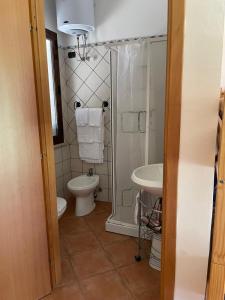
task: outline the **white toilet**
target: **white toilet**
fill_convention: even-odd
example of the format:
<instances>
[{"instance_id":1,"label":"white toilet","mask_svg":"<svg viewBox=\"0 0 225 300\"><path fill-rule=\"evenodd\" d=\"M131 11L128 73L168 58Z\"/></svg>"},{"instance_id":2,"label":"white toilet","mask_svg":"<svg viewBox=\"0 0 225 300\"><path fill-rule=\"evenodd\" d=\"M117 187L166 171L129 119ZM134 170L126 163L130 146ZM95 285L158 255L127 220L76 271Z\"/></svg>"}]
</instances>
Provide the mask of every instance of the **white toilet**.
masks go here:
<instances>
[{"instance_id":1,"label":"white toilet","mask_svg":"<svg viewBox=\"0 0 225 300\"><path fill-rule=\"evenodd\" d=\"M82 175L70 180L67 184L67 186L69 190L76 198L76 202L75 215L78 216L83 216L89 214L93 211L95 207L94 198L94 191L98 185L99 183L99 176L97 175L87 176L89 175Z\"/></svg>"},{"instance_id":2,"label":"white toilet","mask_svg":"<svg viewBox=\"0 0 225 300\"><path fill-rule=\"evenodd\" d=\"M67 202L64 198L58 197L57 198L57 207L58 219L60 219L66 210L67 208Z\"/></svg>"}]
</instances>

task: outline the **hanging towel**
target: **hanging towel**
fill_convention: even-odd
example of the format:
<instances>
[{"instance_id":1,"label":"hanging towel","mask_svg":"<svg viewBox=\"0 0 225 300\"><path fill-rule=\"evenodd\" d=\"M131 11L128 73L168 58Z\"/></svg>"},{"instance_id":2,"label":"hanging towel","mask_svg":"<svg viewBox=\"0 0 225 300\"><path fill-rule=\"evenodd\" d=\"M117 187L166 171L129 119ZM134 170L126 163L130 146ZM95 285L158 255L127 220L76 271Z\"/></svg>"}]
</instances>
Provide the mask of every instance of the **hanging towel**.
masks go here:
<instances>
[{"instance_id":1,"label":"hanging towel","mask_svg":"<svg viewBox=\"0 0 225 300\"><path fill-rule=\"evenodd\" d=\"M102 127L98 128L100 127L82 126L77 126L77 135L78 143L93 143L95 142L99 143L103 143L103 128Z\"/></svg>"},{"instance_id":2,"label":"hanging towel","mask_svg":"<svg viewBox=\"0 0 225 300\"><path fill-rule=\"evenodd\" d=\"M102 123L103 114L102 112L102 108L89 108L89 126L100 127Z\"/></svg>"},{"instance_id":3,"label":"hanging towel","mask_svg":"<svg viewBox=\"0 0 225 300\"><path fill-rule=\"evenodd\" d=\"M76 114L77 130L77 137L79 145L79 153L80 159L90 163L104 163L103 149L104 151L104 115L101 108L97 109L91 107L88 111L88 118L85 113L79 111L85 109L78 109L78 113ZM85 124L88 119L87 125L83 124Z\"/></svg>"},{"instance_id":4,"label":"hanging towel","mask_svg":"<svg viewBox=\"0 0 225 300\"><path fill-rule=\"evenodd\" d=\"M87 108L77 108L75 112L75 114L77 126L87 126L89 122L89 109Z\"/></svg>"},{"instance_id":5,"label":"hanging towel","mask_svg":"<svg viewBox=\"0 0 225 300\"><path fill-rule=\"evenodd\" d=\"M80 143L79 146L79 154L81 159L86 161L90 163L103 163L104 160L103 157L104 144L100 143Z\"/></svg>"}]
</instances>

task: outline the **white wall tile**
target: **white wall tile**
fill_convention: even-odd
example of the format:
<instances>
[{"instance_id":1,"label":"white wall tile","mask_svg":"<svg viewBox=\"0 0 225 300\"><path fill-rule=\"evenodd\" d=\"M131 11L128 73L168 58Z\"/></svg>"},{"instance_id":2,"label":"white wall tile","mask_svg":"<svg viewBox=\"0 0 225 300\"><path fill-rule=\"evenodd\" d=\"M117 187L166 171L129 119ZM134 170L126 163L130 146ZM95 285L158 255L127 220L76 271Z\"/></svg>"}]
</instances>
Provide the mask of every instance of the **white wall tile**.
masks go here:
<instances>
[{"instance_id":1,"label":"white wall tile","mask_svg":"<svg viewBox=\"0 0 225 300\"><path fill-rule=\"evenodd\" d=\"M112 162L108 162L108 172L109 176L112 176Z\"/></svg>"},{"instance_id":2,"label":"white wall tile","mask_svg":"<svg viewBox=\"0 0 225 300\"><path fill-rule=\"evenodd\" d=\"M108 201L111 202L112 202L112 189L109 189L108 192Z\"/></svg>"},{"instance_id":3,"label":"white wall tile","mask_svg":"<svg viewBox=\"0 0 225 300\"><path fill-rule=\"evenodd\" d=\"M71 159L71 170L77 172L82 172L82 161L78 159Z\"/></svg>"},{"instance_id":4,"label":"white wall tile","mask_svg":"<svg viewBox=\"0 0 225 300\"><path fill-rule=\"evenodd\" d=\"M104 162L107 162L108 160L108 147L106 146L104 146L103 155L104 158Z\"/></svg>"},{"instance_id":5,"label":"white wall tile","mask_svg":"<svg viewBox=\"0 0 225 300\"><path fill-rule=\"evenodd\" d=\"M108 201L109 200L108 197L108 189L102 189L102 191L97 193L97 200L102 201Z\"/></svg>"},{"instance_id":6,"label":"white wall tile","mask_svg":"<svg viewBox=\"0 0 225 300\"><path fill-rule=\"evenodd\" d=\"M63 161L62 165L63 171L63 175L65 175L71 172L71 168L70 159L66 159L68 160Z\"/></svg>"},{"instance_id":7,"label":"white wall tile","mask_svg":"<svg viewBox=\"0 0 225 300\"><path fill-rule=\"evenodd\" d=\"M58 163L54 166L56 166L56 178L63 176L63 171L62 162Z\"/></svg>"},{"instance_id":8,"label":"white wall tile","mask_svg":"<svg viewBox=\"0 0 225 300\"><path fill-rule=\"evenodd\" d=\"M81 101L83 105L87 101L87 107L101 107L103 99L110 101L111 92L110 89L110 70L109 57L109 51L103 46L99 47L92 47L90 54L91 58L90 61L80 63L75 59L68 59L67 52L69 51L59 50L60 62L61 87L62 95L63 121L64 131L65 145L55 149L56 172L58 180L57 183L57 188L61 194L67 194L66 183L71 178L76 177L82 174L86 174L90 168L93 168L95 173L101 175L100 181L105 195L101 197L103 201L108 201L108 185L109 187L108 169L109 151L107 147L104 149L104 164L98 165L89 164L81 161L79 157L79 146L77 141L75 115L74 114L74 101ZM110 112L108 109L105 115L105 145L108 146L111 142L110 125ZM63 184L60 182L62 181L61 177L63 177ZM75 96L77 92L79 96ZM110 102L109 107L111 107Z\"/></svg>"},{"instance_id":9,"label":"white wall tile","mask_svg":"<svg viewBox=\"0 0 225 300\"><path fill-rule=\"evenodd\" d=\"M71 195L71 193L69 191L67 187L67 183L72 179L72 175L73 174L69 173L63 176L63 188L64 196L67 200Z\"/></svg>"},{"instance_id":10,"label":"white wall tile","mask_svg":"<svg viewBox=\"0 0 225 300\"><path fill-rule=\"evenodd\" d=\"M78 158L79 160L79 146L77 145L70 145L70 154L71 158Z\"/></svg>"},{"instance_id":11,"label":"white wall tile","mask_svg":"<svg viewBox=\"0 0 225 300\"><path fill-rule=\"evenodd\" d=\"M101 175L108 175L108 165L106 161L105 163L101 164L96 164L95 166L96 174Z\"/></svg>"},{"instance_id":12,"label":"white wall tile","mask_svg":"<svg viewBox=\"0 0 225 300\"><path fill-rule=\"evenodd\" d=\"M82 172L76 172L72 171L72 175L71 178L75 178L82 175Z\"/></svg>"},{"instance_id":13,"label":"white wall tile","mask_svg":"<svg viewBox=\"0 0 225 300\"><path fill-rule=\"evenodd\" d=\"M96 173L95 166L95 164L90 164L84 161L83 162L83 173L86 174L88 173L89 169L91 169L92 168L94 172L95 173Z\"/></svg>"},{"instance_id":14,"label":"white wall tile","mask_svg":"<svg viewBox=\"0 0 225 300\"><path fill-rule=\"evenodd\" d=\"M108 162L112 162L112 148L109 144L108 149L108 154L107 158Z\"/></svg>"},{"instance_id":15,"label":"white wall tile","mask_svg":"<svg viewBox=\"0 0 225 300\"><path fill-rule=\"evenodd\" d=\"M106 175L99 175L99 179L100 183L99 181L99 186L103 189L108 189L108 176Z\"/></svg>"},{"instance_id":16,"label":"white wall tile","mask_svg":"<svg viewBox=\"0 0 225 300\"><path fill-rule=\"evenodd\" d=\"M57 196L59 196L63 197L64 196L63 189L63 177L59 177L59 179L58 177L56 181L57 189Z\"/></svg>"},{"instance_id":17,"label":"white wall tile","mask_svg":"<svg viewBox=\"0 0 225 300\"><path fill-rule=\"evenodd\" d=\"M70 159L70 152L69 145L65 145L67 146L62 147L62 154L63 160L67 160Z\"/></svg>"},{"instance_id":18,"label":"white wall tile","mask_svg":"<svg viewBox=\"0 0 225 300\"><path fill-rule=\"evenodd\" d=\"M112 176L110 176L108 177L109 183L109 189L112 189Z\"/></svg>"},{"instance_id":19,"label":"white wall tile","mask_svg":"<svg viewBox=\"0 0 225 300\"><path fill-rule=\"evenodd\" d=\"M58 163L62 161L62 151L61 146L60 148L56 148L54 149L55 157L55 162Z\"/></svg>"}]
</instances>

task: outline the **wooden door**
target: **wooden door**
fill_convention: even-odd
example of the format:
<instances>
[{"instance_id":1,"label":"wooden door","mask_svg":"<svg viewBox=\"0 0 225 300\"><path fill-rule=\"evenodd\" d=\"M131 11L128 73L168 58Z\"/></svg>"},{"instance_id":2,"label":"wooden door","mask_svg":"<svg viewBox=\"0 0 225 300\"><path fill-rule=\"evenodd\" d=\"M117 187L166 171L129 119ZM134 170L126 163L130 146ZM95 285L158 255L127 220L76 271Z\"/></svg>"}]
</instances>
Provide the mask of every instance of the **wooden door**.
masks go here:
<instances>
[{"instance_id":1,"label":"wooden door","mask_svg":"<svg viewBox=\"0 0 225 300\"><path fill-rule=\"evenodd\" d=\"M53 287L59 284L61 279L61 262L59 240L59 234L56 197L56 184L55 163L52 130L50 101L47 64L46 47L45 20L44 22L44 0L29 0L30 6L30 14L32 29L31 33L32 39L36 87L37 103L39 122L39 126L41 147L41 151L43 155L42 163L44 184L44 188L46 211L47 221L48 243L51 271L51 280Z\"/></svg>"},{"instance_id":2,"label":"wooden door","mask_svg":"<svg viewBox=\"0 0 225 300\"><path fill-rule=\"evenodd\" d=\"M224 100L223 98L220 108L219 120L218 143L218 147L219 151L218 154L218 181L216 189L217 189L215 208L215 213L213 230L212 235L213 233L212 256L210 266L209 281L207 293L207 300L224 300L224 296L225 288L224 290L225 280L225 128L224 105Z\"/></svg>"},{"instance_id":3,"label":"wooden door","mask_svg":"<svg viewBox=\"0 0 225 300\"><path fill-rule=\"evenodd\" d=\"M29 5L28 0L1 0L0 5L0 39L1 43L0 52L0 235L1 239L0 248L0 298L6 300L36 300L51 292L50 280L44 199L38 124L35 90L29 15Z\"/></svg>"}]
</instances>

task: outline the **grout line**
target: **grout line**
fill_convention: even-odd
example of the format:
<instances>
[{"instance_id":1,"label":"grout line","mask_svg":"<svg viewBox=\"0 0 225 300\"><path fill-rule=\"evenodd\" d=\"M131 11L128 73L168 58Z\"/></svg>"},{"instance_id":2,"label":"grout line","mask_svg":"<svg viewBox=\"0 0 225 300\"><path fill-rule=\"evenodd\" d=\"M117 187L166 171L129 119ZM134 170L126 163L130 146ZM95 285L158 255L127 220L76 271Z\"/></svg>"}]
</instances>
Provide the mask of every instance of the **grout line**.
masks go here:
<instances>
[{"instance_id":1,"label":"grout line","mask_svg":"<svg viewBox=\"0 0 225 300\"><path fill-rule=\"evenodd\" d=\"M106 271L93 274L88 277L83 279L79 278L77 274L76 268L73 266L72 259L73 256L77 256L75 255L77 254L72 255L67 251L66 246L64 249L68 255L68 257L64 257L69 261L69 264L72 270L75 280L77 280L72 283L77 283L81 293L84 297L86 300L85 291L82 283L86 280L112 272L115 272L120 279L120 281L122 285L129 294L129 295L133 300L138 299L136 295L134 293L130 288L127 279L123 277L120 273L120 270L135 264L135 260L133 263L131 263L121 266L116 266L116 265L111 258L110 254L106 251L105 247L110 246L114 244L119 243L126 241L126 240L121 240L115 241L110 243L104 247L103 244L99 238L99 232L96 232L93 228L89 223L87 218L83 217L82 218L90 231L87 232L90 232L94 235L98 242L99 250L102 251L111 264L112 265L112 269ZM104 212L104 208L103 207L103 211L95 214L95 215L93 213L93 216L97 216L108 213L107 209L106 208ZM62 286L57 287L59 288L64 286L68 286L73 284L71 283L66 283ZM130 238L136 245L136 241L132 239L128 235L127 240L129 240ZM63 242L63 244L65 240L63 236L61 237ZM78 252L77 255L78 255L83 252ZM88 251L86 252L90 251L92 250L86 250ZM147 257L145 260L147 261ZM100 232L104 232L104 229L103 231Z\"/></svg>"}]
</instances>

